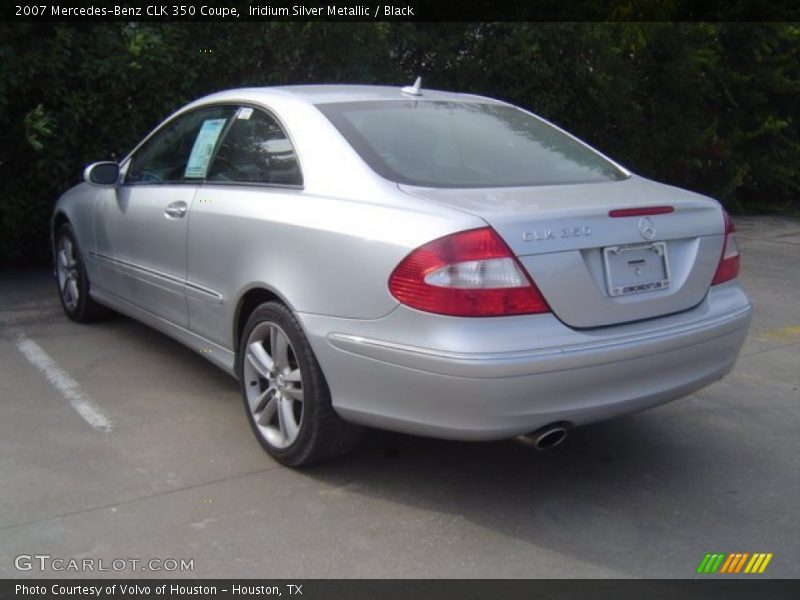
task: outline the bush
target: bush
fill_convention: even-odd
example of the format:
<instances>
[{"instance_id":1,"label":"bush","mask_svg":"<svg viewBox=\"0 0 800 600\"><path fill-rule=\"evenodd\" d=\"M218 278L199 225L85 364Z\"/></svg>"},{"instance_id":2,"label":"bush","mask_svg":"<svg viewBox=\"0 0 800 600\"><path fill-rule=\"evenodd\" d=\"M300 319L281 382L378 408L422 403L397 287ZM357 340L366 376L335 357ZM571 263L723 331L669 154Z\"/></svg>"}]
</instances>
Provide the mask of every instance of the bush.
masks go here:
<instances>
[{"instance_id":1,"label":"bush","mask_svg":"<svg viewBox=\"0 0 800 600\"><path fill-rule=\"evenodd\" d=\"M800 93L800 26L790 23L315 23L270 23L94 24L20 24L0 29L0 176L0 264L47 260L48 221L55 198L78 179L85 163L122 156L167 114L195 97L227 87L315 82L408 84L420 73L425 86L491 95L525 106L584 138L637 173L715 196L735 212L798 213L800 184L795 165L800 164L795 102Z\"/></svg>"}]
</instances>

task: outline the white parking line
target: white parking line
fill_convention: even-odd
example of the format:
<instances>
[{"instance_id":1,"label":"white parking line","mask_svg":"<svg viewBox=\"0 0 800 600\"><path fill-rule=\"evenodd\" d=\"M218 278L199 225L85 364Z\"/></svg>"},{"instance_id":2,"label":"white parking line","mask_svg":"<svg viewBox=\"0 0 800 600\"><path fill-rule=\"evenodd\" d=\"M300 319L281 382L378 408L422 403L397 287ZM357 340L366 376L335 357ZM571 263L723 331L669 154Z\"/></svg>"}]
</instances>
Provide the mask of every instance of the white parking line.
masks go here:
<instances>
[{"instance_id":1,"label":"white parking line","mask_svg":"<svg viewBox=\"0 0 800 600\"><path fill-rule=\"evenodd\" d=\"M16 338L16 347L45 377L70 403L73 409L93 428L98 431L108 433L114 428L112 422L86 393L81 389L80 385L51 358L37 343L18 332Z\"/></svg>"}]
</instances>

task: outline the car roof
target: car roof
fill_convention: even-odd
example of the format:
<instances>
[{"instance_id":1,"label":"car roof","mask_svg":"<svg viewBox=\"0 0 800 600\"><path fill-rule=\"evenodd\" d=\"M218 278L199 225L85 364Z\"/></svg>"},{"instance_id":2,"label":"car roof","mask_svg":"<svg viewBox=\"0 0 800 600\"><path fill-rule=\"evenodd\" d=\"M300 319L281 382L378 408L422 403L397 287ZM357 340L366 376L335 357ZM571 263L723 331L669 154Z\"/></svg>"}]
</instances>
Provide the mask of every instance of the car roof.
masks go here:
<instances>
[{"instance_id":1,"label":"car roof","mask_svg":"<svg viewBox=\"0 0 800 600\"><path fill-rule=\"evenodd\" d=\"M213 101L242 100L262 101L277 97L284 99L290 98L313 105L332 103L389 100L419 100L474 102L498 104L506 104L501 101L476 95L426 89L422 87L418 96L401 92L402 86L352 85L322 84L320 85L291 85L285 86L240 88L222 91L199 99L198 103Z\"/></svg>"}]
</instances>

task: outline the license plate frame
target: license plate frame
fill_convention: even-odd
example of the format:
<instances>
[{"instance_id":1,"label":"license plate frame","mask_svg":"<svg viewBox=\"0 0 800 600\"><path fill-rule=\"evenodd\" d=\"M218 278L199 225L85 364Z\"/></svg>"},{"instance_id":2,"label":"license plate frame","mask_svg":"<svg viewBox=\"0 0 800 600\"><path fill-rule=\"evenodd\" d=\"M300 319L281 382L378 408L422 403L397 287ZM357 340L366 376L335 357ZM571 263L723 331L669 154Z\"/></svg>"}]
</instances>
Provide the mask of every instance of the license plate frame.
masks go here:
<instances>
[{"instance_id":1,"label":"license plate frame","mask_svg":"<svg viewBox=\"0 0 800 600\"><path fill-rule=\"evenodd\" d=\"M612 297L618 297L659 291L669 288L671 278L669 260L666 243L662 241L612 246L603 248L603 258L607 293Z\"/></svg>"}]
</instances>

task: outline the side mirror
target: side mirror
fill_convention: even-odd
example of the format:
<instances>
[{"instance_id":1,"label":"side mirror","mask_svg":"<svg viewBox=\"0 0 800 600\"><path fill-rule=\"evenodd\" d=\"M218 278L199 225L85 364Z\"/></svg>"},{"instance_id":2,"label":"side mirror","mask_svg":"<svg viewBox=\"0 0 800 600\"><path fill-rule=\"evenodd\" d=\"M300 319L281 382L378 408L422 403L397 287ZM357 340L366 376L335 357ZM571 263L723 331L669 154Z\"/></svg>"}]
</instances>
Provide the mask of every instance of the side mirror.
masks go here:
<instances>
[{"instance_id":1,"label":"side mirror","mask_svg":"<svg viewBox=\"0 0 800 600\"><path fill-rule=\"evenodd\" d=\"M104 161L91 164L85 168L83 175L85 181L90 184L100 186L115 186L118 182L120 171L119 166L116 162Z\"/></svg>"}]
</instances>

